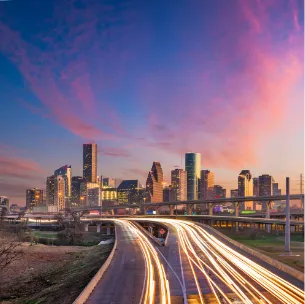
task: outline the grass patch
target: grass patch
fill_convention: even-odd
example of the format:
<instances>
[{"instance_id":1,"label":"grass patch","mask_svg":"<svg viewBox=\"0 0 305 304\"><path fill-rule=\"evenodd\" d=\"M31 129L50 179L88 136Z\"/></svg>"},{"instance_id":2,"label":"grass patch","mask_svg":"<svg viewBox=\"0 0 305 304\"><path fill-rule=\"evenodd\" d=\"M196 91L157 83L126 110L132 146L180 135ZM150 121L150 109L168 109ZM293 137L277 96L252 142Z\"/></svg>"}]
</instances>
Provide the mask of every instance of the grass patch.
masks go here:
<instances>
[{"instance_id":1,"label":"grass patch","mask_svg":"<svg viewBox=\"0 0 305 304\"><path fill-rule=\"evenodd\" d=\"M71 259L67 262L57 267L53 267L37 274L31 277L21 278L3 294L1 300L6 300L10 299L10 303L36 304L40 303L49 304L58 303L65 304L69 304L73 302L107 259L112 249L113 245L103 245L90 248L81 252L71 253ZM14 299L10 296L13 295Z\"/></svg>"}]
</instances>

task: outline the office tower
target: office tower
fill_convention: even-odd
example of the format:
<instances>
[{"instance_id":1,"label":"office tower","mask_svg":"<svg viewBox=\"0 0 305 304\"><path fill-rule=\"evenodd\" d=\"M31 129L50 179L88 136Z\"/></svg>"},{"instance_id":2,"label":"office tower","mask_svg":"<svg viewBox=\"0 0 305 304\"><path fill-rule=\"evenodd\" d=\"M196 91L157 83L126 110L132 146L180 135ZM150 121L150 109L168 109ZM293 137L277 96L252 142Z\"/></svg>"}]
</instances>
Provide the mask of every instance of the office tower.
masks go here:
<instances>
[{"instance_id":1,"label":"office tower","mask_svg":"<svg viewBox=\"0 0 305 304\"><path fill-rule=\"evenodd\" d=\"M53 175L48 177L47 176L46 187L46 204L49 206L54 206L54 198L55 180L55 176Z\"/></svg>"},{"instance_id":2,"label":"office tower","mask_svg":"<svg viewBox=\"0 0 305 304\"><path fill-rule=\"evenodd\" d=\"M139 199L139 195L140 185L138 180L123 180L117 189L117 199L119 203L125 204L129 204L138 203Z\"/></svg>"},{"instance_id":3,"label":"office tower","mask_svg":"<svg viewBox=\"0 0 305 304\"><path fill-rule=\"evenodd\" d=\"M56 179L57 176L62 176L65 180L65 194L66 198L70 197L71 195L71 190L72 174L72 170L71 166L65 165L54 171L54 175Z\"/></svg>"},{"instance_id":4,"label":"office tower","mask_svg":"<svg viewBox=\"0 0 305 304\"><path fill-rule=\"evenodd\" d=\"M213 193L214 198L225 198L226 196L226 189L223 189L223 187L219 185L214 185L214 189Z\"/></svg>"},{"instance_id":5,"label":"office tower","mask_svg":"<svg viewBox=\"0 0 305 304\"><path fill-rule=\"evenodd\" d=\"M176 189L176 200L179 201L186 201L187 199L187 174L185 170L181 169L175 169L171 171L171 186Z\"/></svg>"},{"instance_id":6,"label":"office tower","mask_svg":"<svg viewBox=\"0 0 305 304\"><path fill-rule=\"evenodd\" d=\"M201 170L200 185L200 199L207 199L212 198L207 195L211 192L208 190L214 187L214 173L208 170Z\"/></svg>"},{"instance_id":7,"label":"office tower","mask_svg":"<svg viewBox=\"0 0 305 304\"><path fill-rule=\"evenodd\" d=\"M65 196L66 188L66 180L65 176L59 175L55 177L54 194L54 204L57 208L58 212L59 211L63 209L66 208L66 194Z\"/></svg>"},{"instance_id":8,"label":"office tower","mask_svg":"<svg viewBox=\"0 0 305 304\"><path fill-rule=\"evenodd\" d=\"M31 189L27 189L26 192L26 206L27 210L32 211L34 210L34 207L38 207L43 205L43 190L35 188Z\"/></svg>"},{"instance_id":9,"label":"office tower","mask_svg":"<svg viewBox=\"0 0 305 304\"><path fill-rule=\"evenodd\" d=\"M255 177L253 179L253 196L259 196L259 178Z\"/></svg>"},{"instance_id":10,"label":"office tower","mask_svg":"<svg viewBox=\"0 0 305 304\"><path fill-rule=\"evenodd\" d=\"M272 190L272 176L265 174L260 176L259 177L259 196L271 196Z\"/></svg>"},{"instance_id":11,"label":"office tower","mask_svg":"<svg viewBox=\"0 0 305 304\"><path fill-rule=\"evenodd\" d=\"M92 183L97 183L97 144L83 144L83 177L87 182Z\"/></svg>"},{"instance_id":12,"label":"office tower","mask_svg":"<svg viewBox=\"0 0 305 304\"><path fill-rule=\"evenodd\" d=\"M171 185L167 187L164 187L163 190L163 202L173 202L177 201L177 192L178 188L172 187Z\"/></svg>"},{"instance_id":13,"label":"office tower","mask_svg":"<svg viewBox=\"0 0 305 304\"><path fill-rule=\"evenodd\" d=\"M250 170L242 170L238 177L238 193L239 197L242 197L253 196L253 181L252 176L250 172ZM248 202L247 201L241 203L241 209L244 210L254 210L253 200Z\"/></svg>"},{"instance_id":14,"label":"office tower","mask_svg":"<svg viewBox=\"0 0 305 304\"><path fill-rule=\"evenodd\" d=\"M1 213L2 211L6 212L10 211L9 199L5 196L0 196L0 209ZM12 207L14 205L13 203Z\"/></svg>"},{"instance_id":15,"label":"office tower","mask_svg":"<svg viewBox=\"0 0 305 304\"><path fill-rule=\"evenodd\" d=\"M238 189L232 189L230 192L232 198L237 197L238 197Z\"/></svg>"},{"instance_id":16,"label":"office tower","mask_svg":"<svg viewBox=\"0 0 305 304\"><path fill-rule=\"evenodd\" d=\"M101 190L99 184L95 183L88 183L87 186L87 205L90 206L101 206L102 201L101 196Z\"/></svg>"},{"instance_id":17,"label":"office tower","mask_svg":"<svg viewBox=\"0 0 305 304\"><path fill-rule=\"evenodd\" d=\"M81 194L81 185L84 181L83 177L79 176L74 176L72 177L71 190L71 207L76 206L81 206L81 198L80 200Z\"/></svg>"},{"instance_id":18,"label":"office tower","mask_svg":"<svg viewBox=\"0 0 305 304\"><path fill-rule=\"evenodd\" d=\"M277 195L281 195L281 189L278 188L278 183L272 183L272 195L276 196Z\"/></svg>"},{"instance_id":19,"label":"office tower","mask_svg":"<svg viewBox=\"0 0 305 304\"><path fill-rule=\"evenodd\" d=\"M103 188L102 191L102 201L117 201L117 188Z\"/></svg>"},{"instance_id":20,"label":"office tower","mask_svg":"<svg viewBox=\"0 0 305 304\"><path fill-rule=\"evenodd\" d=\"M146 189L148 193L148 200L153 203L163 202L163 173L160 162L153 162L153 163L152 167L150 172L149 170L148 176L146 182Z\"/></svg>"},{"instance_id":21,"label":"office tower","mask_svg":"<svg viewBox=\"0 0 305 304\"><path fill-rule=\"evenodd\" d=\"M103 181L103 188L116 188L116 180L113 178L107 177L102 179Z\"/></svg>"},{"instance_id":22,"label":"office tower","mask_svg":"<svg viewBox=\"0 0 305 304\"><path fill-rule=\"evenodd\" d=\"M190 200L198 200L198 197L200 189L199 190L200 177L201 161L201 157L200 153L192 153L190 152L185 154L185 169L187 173L187 199Z\"/></svg>"}]
</instances>

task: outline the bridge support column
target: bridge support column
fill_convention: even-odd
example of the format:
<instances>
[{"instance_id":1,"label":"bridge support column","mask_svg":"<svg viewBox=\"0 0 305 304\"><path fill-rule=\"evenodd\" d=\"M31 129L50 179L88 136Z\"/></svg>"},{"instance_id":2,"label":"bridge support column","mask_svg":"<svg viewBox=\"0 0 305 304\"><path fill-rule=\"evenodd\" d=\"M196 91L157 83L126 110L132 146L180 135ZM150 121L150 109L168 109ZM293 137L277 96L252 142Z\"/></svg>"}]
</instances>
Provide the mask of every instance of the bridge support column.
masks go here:
<instances>
[{"instance_id":1,"label":"bridge support column","mask_svg":"<svg viewBox=\"0 0 305 304\"><path fill-rule=\"evenodd\" d=\"M239 210L240 202L234 202L235 214L236 217L240 216L239 215ZM239 226L237 221L235 226L236 228L236 232L240 231L239 230Z\"/></svg>"},{"instance_id":2,"label":"bridge support column","mask_svg":"<svg viewBox=\"0 0 305 304\"><path fill-rule=\"evenodd\" d=\"M84 226L85 231L88 232L89 223L85 223Z\"/></svg>"},{"instance_id":3,"label":"bridge support column","mask_svg":"<svg viewBox=\"0 0 305 304\"><path fill-rule=\"evenodd\" d=\"M148 210L148 207L144 207L142 208L143 212L143 215L146 215Z\"/></svg>"},{"instance_id":4,"label":"bridge support column","mask_svg":"<svg viewBox=\"0 0 305 304\"><path fill-rule=\"evenodd\" d=\"M170 205L169 207L170 211L170 215L174 215L174 210L175 206L174 205Z\"/></svg>"},{"instance_id":5,"label":"bridge support column","mask_svg":"<svg viewBox=\"0 0 305 304\"><path fill-rule=\"evenodd\" d=\"M111 233L111 229L110 224L107 224L107 235L110 235Z\"/></svg>"},{"instance_id":6,"label":"bridge support column","mask_svg":"<svg viewBox=\"0 0 305 304\"><path fill-rule=\"evenodd\" d=\"M266 204L266 213L265 217L266 219L270 219L270 213L271 201L267 201ZM269 233L271 232L271 226L270 224L266 224L266 232Z\"/></svg>"},{"instance_id":7,"label":"bridge support column","mask_svg":"<svg viewBox=\"0 0 305 304\"><path fill-rule=\"evenodd\" d=\"M135 213L135 209L131 208L129 208L129 215L132 215L132 217Z\"/></svg>"},{"instance_id":8,"label":"bridge support column","mask_svg":"<svg viewBox=\"0 0 305 304\"><path fill-rule=\"evenodd\" d=\"M303 221L305 221L305 197L303 194L301 197L301 202L303 210Z\"/></svg>"},{"instance_id":9,"label":"bridge support column","mask_svg":"<svg viewBox=\"0 0 305 304\"><path fill-rule=\"evenodd\" d=\"M192 213L193 205L189 204L187 206L187 213L188 215L192 215Z\"/></svg>"},{"instance_id":10,"label":"bridge support column","mask_svg":"<svg viewBox=\"0 0 305 304\"><path fill-rule=\"evenodd\" d=\"M97 232L100 233L101 231L101 224L96 224L97 228Z\"/></svg>"},{"instance_id":11,"label":"bridge support column","mask_svg":"<svg viewBox=\"0 0 305 304\"><path fill-rule=\"evenodd\" d=\"M160 215L160 207L156 207L156 215Z\"/></svg>"},{"instance_id":12,"label":"bridge support column","mask_svg":"<svg viewBox=\"0 0 305 304\"><path fill-rule=\"evenodd\" d=\"M234 202L235 214L236 217L240 216L239 215L239 210L240 202Z\"/></svg>"},{"instance_id":13,"label":"bridge support column","mask_svg":"<svg viewBox=\"0 0 305 304\"><path fill-rule=\"evenodd\" d=\"M209 211L209 215L213 216L211 215L213 215L213 211L214 203L209 203L208 205Z\"/></svg>"}]
</instances>

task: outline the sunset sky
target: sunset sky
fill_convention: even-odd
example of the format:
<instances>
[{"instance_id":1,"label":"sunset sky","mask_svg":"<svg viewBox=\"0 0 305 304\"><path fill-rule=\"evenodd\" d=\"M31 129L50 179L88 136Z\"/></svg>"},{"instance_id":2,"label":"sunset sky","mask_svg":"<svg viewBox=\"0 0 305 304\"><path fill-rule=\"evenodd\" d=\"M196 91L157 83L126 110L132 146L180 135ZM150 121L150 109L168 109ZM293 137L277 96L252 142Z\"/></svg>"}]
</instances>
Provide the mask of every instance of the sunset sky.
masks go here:
<instances>
[{"instance_id":1,"label":"sunset sky","mask_svg":"<svg viewBox=\"0 0 305 304\"><path fill-rule=\"evenodd\" d=\"M214 170L216 182L229 190L237 187L237 176L242 169L250 169L254 176L271 173L284 189L285 176L291 176L293 193L299 192L298 177L304 170L304 9L302 0L170 0L166 1L156 0L105 1L101 0L65 1L43 0L13 0L0 3L0 100L1 104L0 137L0 195L8 196L11 203L25 204L25 188L45 187L46 176L62 165L71 164L73 175L82 175L82 144L93 141L97 143L99 149L98 174L125 179L139 179L143 184L153 161L160 161L167 181L174 166L184 165L184 152L200 152L202 156L202 169Z\"/></svg>"}]
</instances>

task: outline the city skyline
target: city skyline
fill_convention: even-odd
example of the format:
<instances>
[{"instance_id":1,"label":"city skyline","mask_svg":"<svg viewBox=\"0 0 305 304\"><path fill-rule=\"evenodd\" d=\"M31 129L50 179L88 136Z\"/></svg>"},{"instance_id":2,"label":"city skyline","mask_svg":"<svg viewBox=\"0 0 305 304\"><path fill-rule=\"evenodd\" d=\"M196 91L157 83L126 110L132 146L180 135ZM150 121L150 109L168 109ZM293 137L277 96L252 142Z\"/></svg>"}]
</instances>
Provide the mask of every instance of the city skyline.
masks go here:
<instances>
[{"instance_id":1,"label":"city skyline","mask_svg":"<svg viewBox=\"0 0 305 304\"><path fill-rule=\"evenodd\" d=\"M105 9L101 0L91 2L62 1L60 7L51 1L26 1L0 2L0 31L2 39L0 47L0 98L3 102L0 143L0 195L10 197L10 202L25 205L25 189L38 188L45 189L45 178L53 174L54 170L67 163L73 167L73 176L82 176L82 152L79 148L83 143L91 141L98 144L97 174L124 179L139 179L143 185L152 162L159 161L163 167L165 181L170 184L170 173L177 165L184 170L183 157L187 151L201 152L201 168L215 173L216 182L228 191L237 188L237 176L241 170L248 169L256 177L266 173L272 175L285 193L285 176L291 177L291 193L299 192L299 175L304 172L303 41L303 1L280 1L276 3L252 1L235 1L232 5L222 1L197 1L190 7L187 1L179 1L179 6L168 3L149 2L144 6L133 0L126 6L122 0ZM64 25L71 29L67 33L60 29ZM63 15L63 11L70 11L69 16Z\"/></svg>"},{"instance_id":2,"label":"city skyline","mask_svg":"<svg viewBox=\"0 0 305 304\"><path fill-rule=\"evenodd\" d=\"M196 192L198 196L198 199L202 199L201 194L203 184L202 183L203 174L207 172L212 174L213 185L215 184L212 191L215 191L215 187L223 188L226 194L224 197L228 197L232 196L232 191L230 195L229 194L231 190L239 192L239 184L240 176L243 174L250 174L251 182L250 193L254 193L251 195L238 194L237 196L259 196L260 191L262 183L258 183L258 193L255 195L255 191L254 180L258 181L266 176L270 178L269 192L263 193L261 195L273 195L273 184L277 192L281 183L273 176L265 173L260 174L255 177L251 172L251 170L242 170L239 175L236 175L236 180L233 182L234 186L230 187L226 187L227 183L222 183L218 181L217 176L215 178L214 172L203 168L203 167L199 160L200 158L200 153L194 152L185 152L185 158L192 156L191 157L189 167L193 167L193 163L196 168L200 172L198 181L199 185ZM37 187L34 185L27 187L27 192L30 188L43 191L44 195L43 196L47 205L52 205L55 203L48 203L48 196L49 188L52 187L50 183L50 179L56 179L57 175L65 180L64 185L65 191L65 196L69 197L68 193L72 190L73 179L79 179L82 181L86 181L83 176L79 176L72 170L72 165L64 165L57 169L53 170L53 175L45 177L46 181L45 185L42 187ZM174 171L181 170L185 173L185 181L187 181L187 172L185 164L184 167L178 169L176 165L169 173L169 182L163 180L164 175L168 175L160 168L162 176L160 184L162 184L163 188L170 185L173 186L172 181L172 175ZM97 166L94 170L97 172L96 179L97 183L87 182L90 188L99 184L103 185L103 180L111 180L112 183L116 182L117 177L109 177L103 178L100 174ZM160 162L154 161L151 170L148 170L148 178L146 178L146 184L156 165L161 166ZM304 186L304 177L302 174L298 181L299 182L298 187L302 183ZM291 194L296 193L300 193L299 189L291 188ZM92 144L82 144L83 150L83 159L85 154L85 147ZM142 183L139 179L136 179L144 190L145 187L145 182ZM129 178L128 177L119 181L134 181L135 179ZM285 192L285 188L278 190L284 194ZM97 144L93 144L96 150L98 149ZM186 191L185 195L187 198L187 182L186 183ZM16 202L10 202L10 204L16 204ZM296 181L292 179L293 185ZM83 172L84 163L81 170ZM56 200L56 195L52 197ZM26 205L21 202L21 206ZM110 188L107 185L105 189ZM73 197L72 191L70 196ZM53 183L53 190L54 188L54 181ZM115 187L118 188L119 184ZM56 189L56 182L55 187Z\"/></svg>"}]
</instances>

